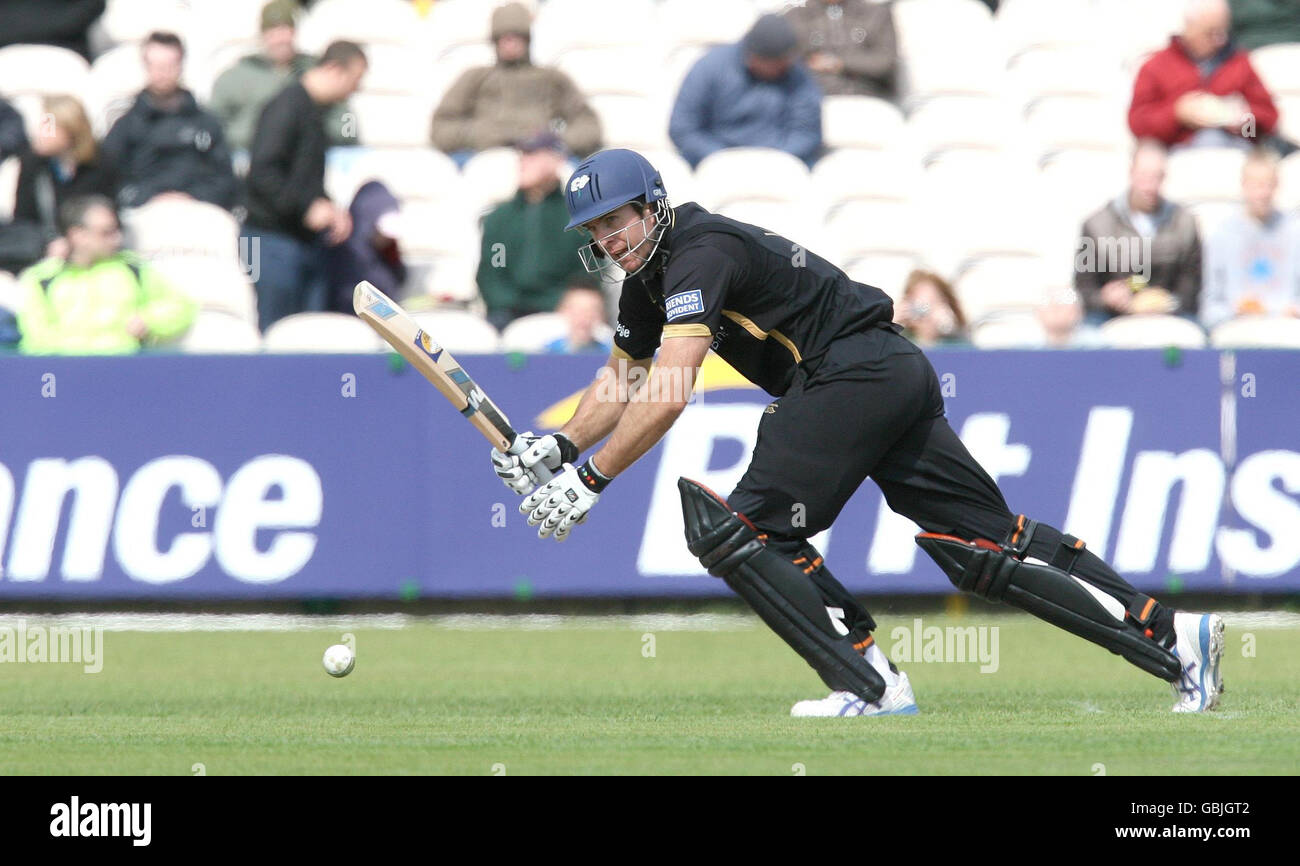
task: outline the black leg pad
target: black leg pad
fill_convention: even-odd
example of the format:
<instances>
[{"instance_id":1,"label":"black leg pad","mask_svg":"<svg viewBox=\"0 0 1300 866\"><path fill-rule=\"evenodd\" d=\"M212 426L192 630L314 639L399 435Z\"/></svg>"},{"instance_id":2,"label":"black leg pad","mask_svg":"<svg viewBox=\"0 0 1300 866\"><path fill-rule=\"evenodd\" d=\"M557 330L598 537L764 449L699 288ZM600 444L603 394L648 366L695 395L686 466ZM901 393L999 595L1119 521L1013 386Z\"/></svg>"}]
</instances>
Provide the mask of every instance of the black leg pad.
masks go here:
<instances>
[{"instance_id":1,"label":"black leg pad","mask_svg":"<svg viewBox=\"0 0 1300 866\"><path fill-rule=\"evenodd\" d=\"M698 483L682 478L677 482L682 501L688 547L714 575L720 577L762 618L764 622L801 656L832 690L848 691L869 702L880 699L886 689L884 679L853 646L851 637L837 633L817 586L803 570L782 555L765 547L765 537L742 515L731 510L725 501Z\"/></svg>"},{"instance_id":2,"label":"black leg pad","mask_svg":"<svg viewBox=\"0 0 1300 866\"><path fill-rule=\"evenodd\" d=\"M1120 655L1143 670L1168 681L1178 680L1182 667L1175 656L1146 635L1128 619L1117 619L1086 589L1067 573L1051 566L1023 562L995 544L982 539L972 542L951 536L922 532L916 538L917 544L933 558L957 587L991 601L1007 603Z\"/></svg>"}]
</instances>

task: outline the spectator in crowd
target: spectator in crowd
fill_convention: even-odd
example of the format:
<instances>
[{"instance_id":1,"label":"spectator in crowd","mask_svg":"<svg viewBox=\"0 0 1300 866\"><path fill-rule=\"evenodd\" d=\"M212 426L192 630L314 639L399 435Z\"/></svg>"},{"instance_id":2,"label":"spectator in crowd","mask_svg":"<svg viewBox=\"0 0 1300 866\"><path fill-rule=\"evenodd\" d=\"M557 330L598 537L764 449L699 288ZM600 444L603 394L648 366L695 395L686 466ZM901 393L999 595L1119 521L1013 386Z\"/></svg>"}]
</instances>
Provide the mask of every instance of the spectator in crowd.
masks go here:
<instances>
[{"instance_id":1,"label":"spectator in crowd","mask_svg":"<svg viewBox=\"0 0 1300 866\"><path fill-rule=\"evenodd\" d=\"M670 117L670 137L682 155L693 167L711 153L725 148L746 146L775 148L791 153L811 165L821 153L821 87L798 59L798 43L793 25L781 15L762 15L740 43L714 47L691 68L682 84Z\"/></svg>"},{"instance_id":2,"label":"spectator in crowd","mask_svg":"<svg viewBox=\"0 0 1300 866\"><path fill-rule=\"evenodd\" d=\"M1232 41L1246 52L1270 44L1300 42L1300 2L1296 0L1230 0L1232 27Z\"/></svg>"},{"instance_id":3,"label":"spectator in crowd","mask_svg":"<svg viewBox=\"0 0 1300 866\"><path fill-rule=\"evenodd\" d=\"M1140 69L1135 82L1128 118L1130 128L1136 138L1153 138L1167 145L1252 147L1256 140L1272 134L1278 122L1278 112L1268 91L1252 67L1247 53L1227 40L1231 14L1226 0L1193 0L1188 4L1183 32L1173 37L1169 45L1149 58Z\"/></svg>"},{"instance_id":4,"label":"spectator in crowd","mask_svg":"<svg viewBox=\"0 0 1300 866\"><path fill-rule=\"evenodd\" d=\"M221 123L215 116L200 108L193 94L179 86L185 47L175 33L155 32L150 34L141 48L148 83L128 111L112 127L102 145L104 159L118 177L118 204L126 209L141 206L157 196L188 197L230 209L234 204L236 185Z\"/></svg>"},{"instance_id":5,"label":"spectator in crowd","mask_svg":"<svg viewBox=\"0 0 1300 866\"><path fill-rule=\"evenodd\" d=\"M12 156L24 154L28 149L29 144L27 139L24 120L21 114L7 101L0 96L0 163Z\"/></svg>"},{"instance_id":6,"label":"spectator in crowd","mask_svg":"<svg viewBox=\"0 0 1300 866\"><path fill-rule=\"evenodd\" d=\"M498 60L494 66L471 69L462 74L445 94L432 117L431 137L433 145L463 165L474 152L493 147L508 146L542 128L549 128L561 136L570 151L583 156L599 149L601 134L600 121L572 80L558 69L534 66L530 60L531 14L522 3L510 3L494 10L491 20L491 37Z\"/></svg>"},{"instance_id":7,"label":"spectator in crowd","mask_svg":"<svg viewBox=\"0 0 1300 866\"><path fill-rule=\"evenodd\" d=\"M1161 191L1165 176L1166 152L1160 142L1144 141L1136 146L1131 164L1128 189L1085 220L1075 259L1075 287L1083 299L1089 324L1098 325L1115 315L1154 312L1196 316L1201 286L1201 245L1195 221L1190 211L1163 198Z\"/></svg>"},{"instance_id":8,"label":"spectator in crowd","mask_svg":"<svg viewBox=\"0 0 1300 866\"><path fill-rule=\"evenodd\" d=\"M1236 316L1257 314L1300 317L1300 219L1282 213L1273 205L1278 186L1278 157L1270 151L1261 149L1251 152L1244 165L1242 176L1244 212L1225 221L1208 241L1205 250L1204 287L1200 316L1207 330Z\"/></svg>"},{"instance_id":9,"label":"spectator in crowd","mask_svg":"<svg viewBox=\"0 0 1300 866\"><path fill-rule=\"evenodd\" d=\"M329 310L352 314L354 286L365 279L389 297L400 297L407 273L398 242L401 235L401 221L400 204L389 188L379 181L373 180L361 185L348 208L353 230L345 242L326 249L329 285Z\"/></svg>"},{"instance_id":10,"label":"spectator in crowd","mask_svg":"<svg viewBox=\"0 0 1300 866\"><path fill-rule=\"evenodd\" d=\"M74 198L94 194L111 197L116 189L109 169L100 162L90 122L80 102L72 96L54 95L43 100L43 117L30 152L22 155L15 193L13 221L0 227L0 268L18 271L47 256L65 258L68 252L66 238L62 237L58 223L58 212L63 203Z\"/></svg>"},{"instance_id":11,"label":"spectator in crowd","mask_svg":"<svg viewBox=\"0 0 1300 866\"><path fill-rule=\"evenodd\" d=\"M895 312L895 322L903 327L907 337L923 348L931 348L944 345L964 345L969 343L966 319L957 296L950 283L934 272L919 269L911 272L905 282L902 299Z\"/></svg>"},{"instance_id":12,"label":"spectator in crowd","mask_svg":"<svg viewBox=\"0 0 1300 866\"><path fill-rule=\"evenodd\" d=\"M295 14L298 7L292 0L274 0L263 7L260 20L262 51L242 58L218 77L208 107L223 123L230 146L239 151L247 151L251 146L254 133L262 108L291 81L296 80L317 62L313 56L297 51L295 45ZM355 121L345 117L348 108L344 102L326 108L325 121L328 141L332 145L358 144Z\"/></svg>"},{"instance_id":13,"label":"spectator in crowd","mask_svg":"<svg viewBox=\"0 0 1300 866\"><path fill-rule=\"evenodd\" d=\"M533 313L555 311L565 290L578 278L584 278L577 249L584 243L578 232L565 232L568 216L559 173L565 167L568 155L564 142L553 132L540 132L519 143L519 181L516 196L493 209L484 219L477 282L490 322L500 330L513 319Z\"/></svg>"},{"instance_id":14,"label":"spectator in crowd","mask_svg":"<svg viewBox=\"0 0 1300 866\"><path fill-rule=\"evenodd\" d=\"M16 318L22 337L19 350L29 354L125 354L135 352L143 345L177 338L189 328L196 310L193 301L163 281L154 269L121 250L121 230L111 199L94 194L66 202L59 211L69 251L66 258L47 258L20 274L22 296Z\"/></svg>"},{"instance_id":15,"label":"spectator in crowd","mask_svg":"<svg viewBox=\"0 0 1300 866\"><path fill-rule=\"evenodd\" d=\"M107 0L4 0L0 5L0 47L15 44L46 44L71 50L90 60L88 32L91 26L105 11Z\"/></svg>"},{"instance_id":16,"label":"spectator in crowd","mask_svg":"<svg viewBox=\"0 0 1300 866\"><path fill-rule=\"evenodd\" d=\"M815 75L825 95L860 95L891 99L895 96L896 75L899 61L896 33L890 4L855 0L807 0L801 5L792 7L784 14L797 31L799 48L808 69Z\"/></svg>"},{"instance_id":17,"label":"spectator in crowd","mask_svg":"<svg viewBox=\"0 0 1300 866\"><path fill-rule=\"evenodd\" d=\"M1083 320L1083 311L1078 293L1071 287L1066 286L1048 290L1043 303L1035 309L1036 316L1043 329L1045 348L1080 348L1099 347L1095 329L1081 328Z\"/></svg>"},{"instance_id":18,"label":"spectator in crowd","mask_svg":"<svg viewBox=\"0 0 1300 866\"><path fill-rule=\"evenodd\" d=\"M248 216L241 233L248 238L260 238L260 269L256 283L260 325L263 330L279 319L298 312L324 310L328 307L325 249L346 242L353 230L349 211L328 199L324 186L327 139L322 108L341 103L356 92L367 69L367 60L359 44L338 40L327 47L319 63L285 88L263 108L252 143L248 177Z\"/></svg>"},{"instance_id":19,"label":"spectator in crowd","mask_svg":"<svg viewBox=\"0 0 1300 866\"><path fill-rule=\"evenodd\" d=\"M608 329L605 299L597 281L589 277L574 279L564 293L556 311L564 318L568 331L567 335L551 342L546 348L548 352L573 354L593 352L608 353L612 347L611 341L601 333L603 329Z\"/></svg>"}]
</instances>

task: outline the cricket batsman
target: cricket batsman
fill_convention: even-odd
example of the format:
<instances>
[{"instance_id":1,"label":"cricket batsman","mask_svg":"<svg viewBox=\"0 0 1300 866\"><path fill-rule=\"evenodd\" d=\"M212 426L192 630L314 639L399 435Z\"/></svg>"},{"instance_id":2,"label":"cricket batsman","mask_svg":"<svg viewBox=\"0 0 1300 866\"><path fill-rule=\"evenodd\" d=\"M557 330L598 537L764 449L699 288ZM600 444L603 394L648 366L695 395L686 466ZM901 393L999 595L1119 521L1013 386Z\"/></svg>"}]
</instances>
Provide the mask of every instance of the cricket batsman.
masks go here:
<instances>
[{"instance_id":1,"label":"cricket batsman","mask_svg":"<svg viewBox=\"0 0 1300 866\"><path fill-rule=\"evenodd\" d=\"M762 414L751 462L726 501L690 479L679 479L687 545L711 575L720 578L817 672L832 693L794 704L794 716L855 716L917 713L911 683L873 640L873 617L833 575L809 539L829 526L866 477L878 484L889 506L924 529L915 539L960 590L1019 608L1116 654L1174 686L1174 713L1214 709L1221 693L1222 617L1177 611L1138 591L1075 537L1010 510L996 484L969 453L948 423L937 377L925 355L892 325L892 301L882 290L850 280L838 267L769 231L709 212L693 202L671 207L660 175L643 156L626 149L597 152L577 167L565 186L570 230L581 229L593 239L579 253L589 273L617 267L624 272L614 349L567 424L554 435L524 434L509 453L491 452L496 473L524 500L520 508L543 537L563 541L617 477L659 441L687 406L690 385L672 391L671 383L691 383L710 348L775 399ZM648 386L653 399L629 399L633 378ZM608 437L603 447L580 463L579 455Z\"/></svg>"}]
</instances>

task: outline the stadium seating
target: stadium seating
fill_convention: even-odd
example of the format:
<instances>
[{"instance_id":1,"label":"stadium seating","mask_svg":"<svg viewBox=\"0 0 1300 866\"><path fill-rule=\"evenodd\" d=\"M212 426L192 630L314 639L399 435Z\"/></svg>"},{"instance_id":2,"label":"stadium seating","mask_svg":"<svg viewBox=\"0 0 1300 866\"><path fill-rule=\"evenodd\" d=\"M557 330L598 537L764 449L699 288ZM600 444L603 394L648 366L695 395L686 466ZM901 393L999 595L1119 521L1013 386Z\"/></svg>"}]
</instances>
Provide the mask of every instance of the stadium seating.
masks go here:
<instances>
[{"instance_id":1,"label":"stadium seating","mask_svg":"<svg viewBox=\"0 0 1300 866\"><path fill-rule=\"evenodd\" d=\"M348 104L356 115L360 137L365 145L372 147L398 148L402 147L425 148L430 146L429 135L430 121L435 105L423 96L360 92L351 97Z\"/></svg>"},{"instance_id":2,"label":"stadium seating","mask_svg":"<svg viewBox=\"0 0 1300 866\"><path fill-rule=\"evenodd\" d=\"M512 320L500 334L500 351L533 353L541 352L553 341L567 336L568 330L566 320L559 313L536 313Z\"/></svg>"},{"instance_id":3,"label":"stadium seating","mask_svg":"<svg viewBox=\"0 0 1300 866\"><path fill-rule=\"evenodd\" d=\"M124 215L127 229L130 233L133 247L146 256L157 257L188 255L199 255L232 262L238 262L239 226L231 214L220 207L203 202L190 200L164 200L151 202Z\"/></svg>"},{"instance_id":4,"label":"stadium seating","mask_svg":"<svg viewBox=\"0 0 1300 866\"><path fill-rule=\"evenodd\" d=\"M218 311L200 310L188 331L179 341L178 348L187 353L201 354L258 352L262 346L262 339L256 325L241 317Z\"/></svg>"},{"instance_id":5,"label":"stadium seating","mask_svg":"<svg viewBox=\"0 0 1300 866\"><path fill-rule=\"evenodd\" d=\"M603 139L606 147L625 147L639 150L656 150L672 148L667 132L671 106L658 97L632 93L613 93L606 92L589 94L588 103L601 121Z\"/></svg>"},{"instance_id":6,"label":"stadium seating","mask_svg":"<svg viewBox=\"0 0 1300 866\"><path fill-rule=\"evenodd\" d=\"M362 82L362 94L382 94L413 97L432 106L442 96L442 89L435 91L430 87L430 82L439 79L435 74L435 63L430 51L420 46L382 43L364 45L367 59L367 70Z\"/></svg>"},{"instance_id":7,"label":"stadium seating","mask_svg":"<svg viewBox=\"0 0 1300 866\"><path fill-rule=\"evenodd\" d=\"M434 42L428 28L428 21L419 16L411 3L400 0L320 0L300 22L298 39L301 50L319 54L332 40L347 39L371 47L382 44L406 45L429 53Z\"/></svg>"},{"instance_id":8,"label":"stadium seating","mask_svg":"<svg viewBox=\"0 0 1300 866\"><path fill-rule=\"evenodd\" d=\"M362 353L387 351L387 345L370 327L353 315L328 312L305 312L288 316L273 323L263 334L263 347L267 352L282 353L313 353L317 352Z\"/></svg>"},{"instance_id":9,"label":"stadium seating","mask_svg":"<svg viewBox=\"0 0 1300 866\"><path fill-rule=\"evenodd\" d=\"M98 56L92 65L88 86L83 92L85 106L90 118L96 136L102 138L128 109L146 82L139 46L133 43L120 45ZM190 66L187 60L186 73L182 83L188 84Z\"/></svg>"},{"instance_id":10,"label":"stadium seating","mask_svg":"<svg viewBox=\"0 0 1300 866\"><path fill-rule=\"evenodd\" d=\"M861 96L828 96L823 99L822 112L823 140L828 149L853 148L879 150L890 150L902 146L906 124L904 116L898 108L886 100Z\"/></svg>"},{"instance_id":11,"label":"stadium seating","mask_svg":"<svg viewBox=\"0 0 1300 866\"><path fill-rule=\"evenodd\" d=\"M1042 348L1047 345L1047 335L1036 314L1032 312L1020 311L993 316L975 323L970 328L970 340L975 347L983 349L1033 349Z\"/></svg>"},{"instance_id":12,"label":"stadium seating","mask_svg":"<svg viewBox=\"0 0 1300 866\"><path fill-rule=\"evenodd\" d=\"M1043 287L1053 281L1055 263L1029 256L986 256L974 262L962 272L954 287L968 321L974 323L1006 311L1029 312L1043 304L1046 296Z\"/></svg>"},{"instance_id":13,"label":"stadium seating","mask_svg":"<svg viewBox=\"0 0 1300 866\"><path fill-rule=\"evenodd\" d=\"M0 271L0 309L5 309L13 312L17 311L21 304L21 290L15 276L6 271Z\"/></svg>"},{"instance_id":14,"label":"stadium seating","mask_svg":"<svg viewBox=\"0 0 1300 866\"><path fill-rule=\"evenodd\" d=\"M1219 325L1210 332L1210 344L1217 348L1281 348L1300 349L1300 319L1284 317L1248 316L1234 319Z\"/></svg>"},{"instance_id":15,"label":"stadium seating","mask_svg":"<svg viewBox=\"0 0 1300 866\"><path fill-rule=\"evenodd\" d=\"M462 197L462 177L454 162L442 152L426 147L393 149L367 148L358 153L349 168L349 184L353 186L351 194L339 200L346 204L358 188L370 180L379 180L404 202L446 201L453 202Z\"/></svg>"},{"instance_id":16,"label":"stadium seating","mask_svg":"<svg viewBox=\"0 0 1300 866\"><path fill-rule=\"evenodd\" d=\"M181 34L193 50L202 47L209 49L233 42L256 40L260 30L260 14L265 2L261 0L189 0L190 13L189 34ZM134 0L121 0L125 3L134 3Z\"/></svg>"},{"instance_id":17,"label":"stadium seating","mask_svg":"<svg viewBox=\"0 0 1300 866\"><path fill-rule=\"evenodd\" d=\"M1026 138L1034 155L1041 158L1066 150L1090 150L1114 153L1126 153L1132 150L1133 139L1125 120L1125 105L1112 97L1052 94L1039 97L1026 107L1023 115Z\"/></svg>"},{"instance_id":18,"label":"stadium seating","mask_svg":"<svg viewBox=\"0 0 1300 866\"><path fill-rule=\"evenodd\" d=\"M86 91L91 69L81 56L67 49L50 46L19 44L0 48L0 92L10 99L23 95L80 94Z\"/></svg>"},{"instance_id":19,"label":"stadium seating","mask_svg":"<svg viewBox=\"0 0 1300 866\"><path fill-rule=\"evenodd\" d=\"M462 193L467 203L468 210L477 215L484 213L500 202L512 198L518 187L518 153L515 149L502 147L480 151L470 158L461 169Z\"/></svg>"},{"instance_id":20,"label":"stadium seating","mask_svg":"<svg viewBox=\"0 0 1300 866\"><path fill-rule=\"evenodd\" d=\"M1250 54L1251 64L1273 96L1300 96L1300 43L1279 43L1254 49Z\"/></svg>"},{"instance_id":21,"label":"stadium seating","mask_svg":"<svg viewBox=\"0 0 1300 866\"><path fill-rule=\"evenodd\" d=\"M495 328L480 316L463 310L443 309L412 311L411 316L419 326L438 336L440 343L449 351L459 354L486 354L500 351L500 337Z\"/></svg>"},{"instance_id":22,"label":"stadium seating","mask_svg":"<svg viewBox=\"0 0 1300 866\"><path fill-rule=\"evenodd\" d=\"M15 202L16 189L20 167L19 157L12 156L0 162L0 222L7 221L12 218Z\"/></svg>"},{"instance_id":23,"label":"stadium seating","mask_svg":"<svg viewBox=\"0 0 1300 866\"><path fill-rule=\"evenodd\" d=\"M924 264L951 279L985 328L976 345L1016 345L1014 324L1044 285L1059 283L1070 267L1082 220L1124 189L1132 143L1126 120L1127 103L1138 65L1180 26L1184 0L1002 0L995 14L981 0L894 0L902 63L899 105L869 97L829 96L822 104L825 155L812 170L784 153L741 148L716 153L692 171L667 138L668 117L682 77L708 48L740 39L759 14L788 7L786 0L524 0L534 13L533 59L556 65L575 81L601 119L606 145L636 148L661 169L673 204L691 201L778 232L841 265L855 278L897 293L909 271ZM431 114L448 87L469 67L494 63L488 23L497 0L318 0L300 17L299 47L317 52L336 37L362 42L371 61L362 89L351 101L364 147L331 149L327 170L328 194L344 205L366 179L380 179L405 202L408 219L403 245L414 274L408 284L432 300L474 305L479 219L490 207L516 193L518 156L509 147L478 153L460 169L428 144ZM0 90L35 128L44 94L69 91L81 97L101 138L144 86L138 43L153 29L174 29L188 45L184 83L203 101L218 73L257 49L261 0L110 0L93 42L111 46L89 66L71 51L25 44L0 49ZM233 220L198 210L143 210L127 215L139 249L207 309L222 310L248 324L257 318L248 273L240 264ZM1240 208L1241 150L1194 149L1171 154L1164 194L1194 212L1204 239ZM1257 48L1250 56L1282 111L1281 132L1300 140L1300 43ZM1300 208L1299 154L1282 161L1278 205L1287 212ZM0 164L0 219L11 208L17 164ZM634 73L609 74L631 58L637 62ZM1240 329L1274 327L1247 319Z\"/></svg>"},{"instance_id":24,"label":"stadium seating","mask_svg":"<svg viewBox=\"0 0 1300 866\"><path fill-rule=\"evenodd\" d=\"M908 146L919 154L923 163L928 163L938 156L951 150L973 150L999 151L1019 139L1021 120L1006 103L994 97L985 95L947 95L943 98L932 99L913 112L908 119Z\"/></svg>"},{"instance_id":25,"label":"stadium seating","mask_svg":"<svg viewBox=\"0 0 1300 866\"><path fill-rule=\"evenodd\" d=\"M675 205L698 200L698 191L695 181L695 175L689 164L674 150L667 149L661 150L646 149L640 152L658 169L665 184L670 201Z\"/></svg>"},{"instance_id":26,"label":"stadium seating","mask_svg":"<svg viewBox=\"0 0 1300 866\"><path fill-rule=\"evenodd\" d=\"M1155 314L1117 316L1100 326L1099 335L1104 343L1115 348L1139 348L1152 349L1173 347L1190 349L1203 348L1207 345L1206 335L1199 325L1187 319L1175 316Z\"/></svg>"},{"instance_id":27,"label":"stadium seating","mask_svg":"<svg viewBox=\"0 0 1300 866\"><path fill-rule=\"evenodd\" d=\"M757 147L723 149L707 156L695 167L694 178L701 203L708 207L721 207L733 202L747 200L796 202L806 197L810 184L810 173L805 164L796 157L779 150ZM761 185L754 182L757 177L763 179Z\"/></svg>"},{"instance_id":28,"label":"stadium seating","mask_svg":"<svg viewBox=\"0 0 1300 866\"><path fill-rule=\"evenodd\" d=\"M1300 208L1300 152L1292 154L1282 161L1279 167L1280 181L1278 196L1278 205L1282 210L1294 211ZM1299 104L1296 112L1300 112Z\"/></svg>"},{"instance_id":29,"label":"stadium seating","mask_svg":"<svg viewBox=\"0 0 1300 866\"><path fill-rule=\"evenodd\" d=\"M104 13L98 22L104 36L113 43L141 43L152 31L169 31L184 36L192 32L190 11L191 5L210 6L219 5L213 0L196 4L187 3L182 0L109 0ZM239 4L221 3L227 7Z\"/></svg>"},{"instance_id":30,"label":"stadium seating","mask_svg":"<svg viewBox=\"0 0 1300 866\"><path fill-rule=\"evenodd\" d=\"M1275 98L1275 102L1280 112L1279 127L1280 134L1294 142L1300 142L1300 94L1290 93Z\"/></svg>"},{"instance_id":31,"label":"stadium seating","mask_svg":"<svg viewBox=\"0 0 1300 866\"><path fill-rule=\"evenodd\" d=\"M926 267L919 255L905 251L875 251L877 252L850 253L837 262L852 280L876 287L889 294L896 303L900 301L907 277L913 270Z\"/></svg>"},{"instance_id":32,"label":"stadium seating","mask_svg":"<svg viewBox=\"0 0 1300 866\"><path fill-rule=\"evenodd\" d=\"M654 0L619 0L616 14L610 14L611 7L607 0L547 0L539 6L535 17L532 36L532 55L535 63L554 64L572 50L623 48L625 58L656 52L660 40L655 37L659 27ZM621 66L606 68L605 77L613 77L610 70L620 70ZM628 76L627 72L619 72L618 77Z\"/></svg>"},{"instance_id":33,"label":"stadium seating","mask_svg":"<svg viewBox=\"0 0 1300 866\"><path fill-rule=\"evenodd\" d=\"M709 155L697 165L694 176L697 193L703 206L734 218L758 224L799 244L812 244L817 240L820 211L810 195L811 176L803 161L787 153L769 148L728 148ZM763 178L762 185L754 184L754 178Z\"/></svg>"},{"instance_id":34,"label":"stadium seating","mask_svg":"<svg viewBox=\"0 0 1300 866\"><path fill-rule=\"evenodd\" d=\"M490 19L494 5L476 0L440 0L433 4L428 16L428 29L439 58L449 50L462 45L487 45L490 33Z\"/></svg>"},{"instance_id":35,"label":"stadium seating","mask_svg":"<svg viewBox=\"0 0 1300 866\"><path fill-rule=\"evenodd\" d=\"M437 299L460 302L470 301L477 296L475 273L478 265L480 240L477 224L459 209L451 210L436 202L415 202L403 206L401 247L408 263L428 266L428 271L423 288L426 293Z\"/></svg>"},{"instance_id":36,"label":"stadium seating","mask_svg":"<svg viewBox=\"0 0 1300 866\"><path fill-rule=\"evenodd\" d=\"M1216 148L1200 147L1172 151L1168 159L1164 195L1170 200L1188 205L1209 201L1234 202L1241 196L1241 172L1246 152L1236 148Z\"/></svg>"}]
</instances>

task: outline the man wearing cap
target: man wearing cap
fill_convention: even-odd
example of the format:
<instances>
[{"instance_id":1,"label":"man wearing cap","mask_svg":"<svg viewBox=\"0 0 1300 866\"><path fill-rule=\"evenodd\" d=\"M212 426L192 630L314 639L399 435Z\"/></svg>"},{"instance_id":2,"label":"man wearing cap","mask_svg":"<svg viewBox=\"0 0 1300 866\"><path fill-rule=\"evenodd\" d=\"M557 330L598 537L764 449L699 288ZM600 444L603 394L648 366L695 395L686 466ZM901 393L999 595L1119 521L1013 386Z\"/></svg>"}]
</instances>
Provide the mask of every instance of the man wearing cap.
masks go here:
<instances>
[{"instance_id":1,"label":"man wearing cap","mask_svg":"<svg viewBox=\"0 0 1300 866\"><path fill-rule=\"evenodd\" d=\"M896 74L899 61L896 31L890 4L856 0L806 0L803 4L789 8L783 15L796 29L805 62L827 95L858 95L892 99L895 94Z\"/></svg>"},{"instance_id":2,"label":"man wearing cap","mask_svg":"<svg viewBox=\"0 0 1300 866\"><path fill-rule=\"evenodd\" d=\"M789 152L811 165L820 154L822 142L821 125L822 90L808 70L799 62L796 31L782 16L770 14L762 16L739 43L713 48L692 67L681 87L670 118L670 136L683 157L694 166L711 153L728 147L769 147Z\"/></svg>"},{"instance_id":3,"label":"man wearing cap","mask_svg":"<svg viewBox=\"0 0 1300 866\"><path fill-rule=\"evenodd\" d=\"M569 217L560 187L560 172L565 168L568 155L563 141L552 132L539 132L519 142L519 176L517 194L491 211L484 220L477 283L487 308L487 318L498 330L520 315L555 311L566 289L585 274L576 257L582 240L564 229Z\"/></svg>"},{"instance_id":4,"label":"man wearing cap","mask_svg":"<svg viewBox=\"0 0 1300 866\"><path fill-rule=\"evenodd\" d=\"M290 82L298 79L318 61L314 56L296 51L295 4L292 0L273 0L263 7L261 14L262 52L245 56L219 76L214 85L209 106L223 124L228 142L235 151L247 151L251 146L258 119L264 106ZM358 143L356 123L343 123L348 107L346 102L327 107L324 115L328 144L333 145L353 145Z\"/></svg>"},{"instance_id":5,"label":"man wearing cap","mask_svg":"<svg viewBox=\"0 0 1300 866\"><path fill-rule=\"evenodd\" d=\"M522 3L511 3L494 10L491 21L491 39L498 59L495 66L472 68L461 75L443 97L432 118L431 143L463 164L474 152L493 147L508 146L543 127L557 132L571 152L583 157L599 148L601 135L599 120L574 82L558 69L533 65L530 58L531 14Z\"/></svg>"}]
</instances>

